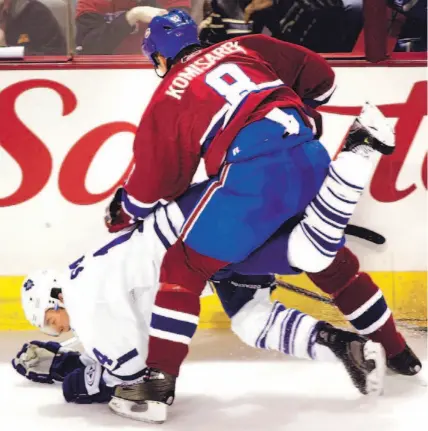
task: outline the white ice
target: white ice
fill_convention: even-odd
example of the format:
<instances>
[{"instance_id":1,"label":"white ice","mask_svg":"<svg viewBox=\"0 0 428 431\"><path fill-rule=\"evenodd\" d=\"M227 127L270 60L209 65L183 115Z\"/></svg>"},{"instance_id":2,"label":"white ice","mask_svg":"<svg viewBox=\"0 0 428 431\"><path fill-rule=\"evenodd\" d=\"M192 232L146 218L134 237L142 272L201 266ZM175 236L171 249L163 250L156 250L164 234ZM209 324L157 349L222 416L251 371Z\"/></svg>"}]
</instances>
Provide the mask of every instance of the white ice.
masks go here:
<instances>
[{"instance_id":1,"label":"white ice","mask_svg":"<svg viewBox=\"0 0 428 431\"><path fill-rule=\"evenodd\" d=\"M384 395L378 398L362 397L354 388L340 364L294 360L272 352L262 352L245 347L227 331L201 331L194 340L191 354L183 367L177 386L176 401L170 409L168 422L162 425L148 425L116 416L104 405L83 405L67 404L63 399L60 385L45 385L29 382L15 372L9 362L25 341L45 338L37 333L0 333L0 430L81 431L85 430L104 431L163 430L186 431L240 431L247 430L274 431L405 431L428 426L428 398L427 387L422 385L423 378L392 376L387 377ZM428 368L426 357L426 334L407 335L409 342L423 359L424 367Z\"/></svg>"}]
</instances>

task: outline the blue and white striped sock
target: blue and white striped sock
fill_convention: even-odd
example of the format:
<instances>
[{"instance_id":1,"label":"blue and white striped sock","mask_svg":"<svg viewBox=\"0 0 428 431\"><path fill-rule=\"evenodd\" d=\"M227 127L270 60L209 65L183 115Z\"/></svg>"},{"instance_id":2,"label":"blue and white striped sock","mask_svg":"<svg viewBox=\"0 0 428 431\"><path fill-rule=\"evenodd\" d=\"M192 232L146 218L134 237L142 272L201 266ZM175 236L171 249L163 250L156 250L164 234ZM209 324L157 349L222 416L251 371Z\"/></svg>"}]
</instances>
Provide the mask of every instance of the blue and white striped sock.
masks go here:
<instances>
[{"instance_id":1,"label":"blue and white striped sock","mask_svg":"<svg viewBox=\"0 0 428 431\"><path fill-rule=\"evenodd\" d=\"M338 250L344 245L344 231L354 211L366 184L371 176L373 166L370 160L358 154L351 152L342 152L335 161L331 162L328 174L317 195L305 210L305 217L294 229L290 236L289 257L291 265L308 272L318 272L326 268L333 260Z\"/></svg>"},{"instance_id":2,"label":"blue and white striped sock","mask_svg":"<svg viewBox=\"0 0 428 431\"><path fill-rule=\"evenodd\" d=\"M280 301L273 304L272 310L255 344L255 347L279 351L286 354L297 358L335 361L337 360L331 350L316 343L317 329L319 321L308 315L298 310L291 308L286 308Z\"/></svg>"}]
</instances>

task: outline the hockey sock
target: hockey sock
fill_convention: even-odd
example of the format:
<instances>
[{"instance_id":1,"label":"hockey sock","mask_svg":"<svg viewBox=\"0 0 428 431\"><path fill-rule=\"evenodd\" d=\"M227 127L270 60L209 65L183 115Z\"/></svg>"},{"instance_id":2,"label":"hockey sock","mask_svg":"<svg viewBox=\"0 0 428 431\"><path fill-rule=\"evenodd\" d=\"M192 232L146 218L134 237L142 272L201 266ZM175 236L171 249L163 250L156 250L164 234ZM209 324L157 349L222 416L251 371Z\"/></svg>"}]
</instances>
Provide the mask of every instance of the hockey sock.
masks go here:
<instances>
[{"instance_id":1,"label":"hockey sock","mask_svg":"<svg viewBox=\"0 0 428 431\"><path fill-rule=\"evenodd\" d=\"M149 332L149 350L146 363L148 367L156 368L178 377L180 367L188 352L188 346L197 328L200 310L200 295L208 279L221 268L227 265L227 263L201 255L187 246L179 239L167 252L162 263L160 279L161 284L155 300Z\"/></svg>"},{"instance_id":2,"label":"hockey sock","mask_svg":"<svg viewBox=\"0 0 428 431\"><path fill-rule=\"evenodd\" d=\"M335 304L345 317L354 327L361 334L380 344L384 347L387 357L393 357L405 349L405 341L397 329L391 312L379 287L374 283L369 275L363 272L359 272L359 263L357 258L348 248L344 247L338 253L332 264L322 272L315 274L307 274L317 287L332 296Z\"/></svg>"},{"instance_id":3,"label":"hockey sock","mask_svg":"<svg viewBox=\"0 0 428 431\"><path fill-rule=\"evenodd\" d=\"M306 209L304 218L294 229L290 236L289 257L291 265L308 272L318 272L326 268L333 260L337 252L343 245L344 230L356 207L366 184L370 178L373 170L372 162L370 158L355 152L341 152L335 161L331 162L327 176L317 195Z\"/></svg>"},{"instance_id":4,"label":"hockey sock","mask_svg":"<svg viewBox=\"0 0 428 431\"><path fill-rule=\"evenodd\" d=\"M336 357L330 349L316 342L319 321L310 316L295 309L287 308L281 303L277 301L273 303L270 300L269 290L263 289L256 292L251 300L238 312L232 316L232 330L242 341L253 347L270 350L275 350L297 358L336 361Z\"/></svg>"}]
</instances>

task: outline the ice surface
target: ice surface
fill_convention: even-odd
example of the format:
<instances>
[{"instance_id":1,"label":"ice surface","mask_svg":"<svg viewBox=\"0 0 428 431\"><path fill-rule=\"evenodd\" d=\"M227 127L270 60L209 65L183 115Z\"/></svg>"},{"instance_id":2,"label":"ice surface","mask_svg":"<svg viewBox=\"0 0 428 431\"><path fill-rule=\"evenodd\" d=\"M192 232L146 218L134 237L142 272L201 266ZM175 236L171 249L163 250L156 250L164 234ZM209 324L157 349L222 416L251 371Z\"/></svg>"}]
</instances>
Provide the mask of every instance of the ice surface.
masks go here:
<instances>
[{"instance_id":1,"label":"ice surface","mask_svg":"<svg viewBox=\"0 0 428 431\"><path fill-rule=\"evenodd\" d=\"M420 384L420 379L397 376L387 376L384 396L372 399L360 396L353 387L340 364L294 360L272 352L262 352L243 346L239 340L227 331L200 331L194 341L191 354L183 367L177 387L177 400L171 408L168 422L162 425L148 425L121 418L112 414L106 405L83 405L67 404L63 399L60 385L45 385L29 382L15 372L9 362L25 341L45 338L37 333L0 333L0 381L2 385L0 393L0 430L84 431L127 430L228 431L254 430L267 431L401 431L428 426L428 389ZM407 335L408 342L424 360L424 366L428 368L426 357L426 334Z\"/></svg>"}]
</instances>

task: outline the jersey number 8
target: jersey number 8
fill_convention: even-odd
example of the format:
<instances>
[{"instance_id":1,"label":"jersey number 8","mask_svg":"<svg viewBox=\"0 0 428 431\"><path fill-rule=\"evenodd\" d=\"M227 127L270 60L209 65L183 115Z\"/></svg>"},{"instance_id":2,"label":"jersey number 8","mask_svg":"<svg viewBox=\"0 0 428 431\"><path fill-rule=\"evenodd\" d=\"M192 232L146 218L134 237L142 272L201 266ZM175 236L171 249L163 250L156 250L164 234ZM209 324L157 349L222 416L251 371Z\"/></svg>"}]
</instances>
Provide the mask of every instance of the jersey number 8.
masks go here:
<instances>
[{"instance_id":1,"label":"jersey number 8","mask_svg":"<svg viewBox=\"0 0 428 431\"><path fill-rule=\"evenodd\" d=\"M240 67L232 63L228 63L218 66L206 75L205 81L213 90L226 99L231 106L237 106L250 92L260 90L267 86L260 86L253 82L243 71ZM279 109L276 109L266 117L284 126L286 135L298 134L300 131L300 125L297 119L292 115L286 113Z\"/></svg>"}]
</instances>

